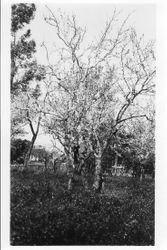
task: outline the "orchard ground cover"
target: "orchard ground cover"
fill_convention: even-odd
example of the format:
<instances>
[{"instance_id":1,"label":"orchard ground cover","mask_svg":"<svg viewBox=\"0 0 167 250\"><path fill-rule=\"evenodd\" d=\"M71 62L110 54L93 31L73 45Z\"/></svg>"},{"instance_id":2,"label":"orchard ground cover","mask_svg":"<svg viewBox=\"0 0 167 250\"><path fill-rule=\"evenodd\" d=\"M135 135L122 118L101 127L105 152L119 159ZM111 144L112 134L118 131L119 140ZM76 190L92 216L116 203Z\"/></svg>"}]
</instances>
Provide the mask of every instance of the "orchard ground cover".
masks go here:
<instances>
[{"instance_id":1,"label":"orchard ground cover","mask_svg":"<svg viewBox=\"0 0 167 250\"><path fill-rule=\"evenodd\" d=\"M76 181L75 185L72 191L67 190L68 177L65 174L59 173L54 174L48 171L39 172L27 170L20 171L15 168L11 172L11 245L154 245L154 181L151 179L146 179L141 182L129 177L122 176L118 177L114 176L107 179L101 193L96 193L91 189L93 181L92 175L89 176L88 181L90 188L85 190L80 180Z\"/></svg>"}]
</instances>

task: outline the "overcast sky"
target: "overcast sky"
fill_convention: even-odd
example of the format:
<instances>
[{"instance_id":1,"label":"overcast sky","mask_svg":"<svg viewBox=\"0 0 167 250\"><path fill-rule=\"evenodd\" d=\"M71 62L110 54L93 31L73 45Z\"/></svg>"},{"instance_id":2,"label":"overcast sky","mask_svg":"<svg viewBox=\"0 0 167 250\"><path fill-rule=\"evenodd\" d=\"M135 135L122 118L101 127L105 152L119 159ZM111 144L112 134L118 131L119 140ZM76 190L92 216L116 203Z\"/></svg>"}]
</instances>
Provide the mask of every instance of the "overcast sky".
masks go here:
<instances>
[{"instance_id":1,"label":"overcast sky","mask_svg":"<svg viewBox=\"0 0 167 250\"><path fill-rule=\"evenodd\" d=\"M122 5L122 4L95 4L46 4L55 14L58 9L70 15L75 14L78 22L80 26L85 27L86 25L87 32L86 39L85 43L89 43L94 40L98 39L105 25L105 22L111 18L115 7L117 11L121 11L120 18L119 17L120 22L126 18L128 14L132 13L128 21L128 25L134 27L139 35L144 34L145 41L155 39L156 33L155 26L156 28L156 12L155 5L151 4L142 4L138 5L126 4ZM36 4L37 9L35 14L35 18L30 24L32 34L32 38L36 41L37 47L37 51L36 55L38 62L42 63L46 63L46 57L44 49L41 46L42 42L46 42L45 43L51 52L54 49L53 44L56 40L55 32L53 27L48 25L44 20L44 16L48 16L48 10L44 4ZM49 136L45 135L41 131L37 139L36 144L39 144L49 148L53 145ZM31 132L27 138L27 139L31 139Z\"/></svg>"}]
</instances>

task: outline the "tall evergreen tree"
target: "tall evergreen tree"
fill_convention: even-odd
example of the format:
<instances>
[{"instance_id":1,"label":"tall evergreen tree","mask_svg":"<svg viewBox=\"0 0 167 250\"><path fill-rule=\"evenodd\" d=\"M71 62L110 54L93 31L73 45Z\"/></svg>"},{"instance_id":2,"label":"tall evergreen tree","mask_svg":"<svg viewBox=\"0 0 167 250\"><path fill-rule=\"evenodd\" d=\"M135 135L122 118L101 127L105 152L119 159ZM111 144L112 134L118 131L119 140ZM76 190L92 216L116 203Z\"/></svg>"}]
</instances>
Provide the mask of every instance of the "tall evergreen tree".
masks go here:
<instances>
[{"instance_id":1,"label":"tall evergreen tree","mask_svg":"<svg viewBox=\"0 0 167 250\"><path fill-rule=\"evenodd\" d=\"M35 41L31 39L31 29L24 30L25 26L28 25L35 15L36 8L34 4L25 4L22 3L18 4L13 4L11 8L11 84L11 94L18 95L21 91L26 92L30 81L34 79L40 80L40 72L39 74L40 69L36 61L33 56L36 51L36 45Z\"/></svg>"}]
</instances>

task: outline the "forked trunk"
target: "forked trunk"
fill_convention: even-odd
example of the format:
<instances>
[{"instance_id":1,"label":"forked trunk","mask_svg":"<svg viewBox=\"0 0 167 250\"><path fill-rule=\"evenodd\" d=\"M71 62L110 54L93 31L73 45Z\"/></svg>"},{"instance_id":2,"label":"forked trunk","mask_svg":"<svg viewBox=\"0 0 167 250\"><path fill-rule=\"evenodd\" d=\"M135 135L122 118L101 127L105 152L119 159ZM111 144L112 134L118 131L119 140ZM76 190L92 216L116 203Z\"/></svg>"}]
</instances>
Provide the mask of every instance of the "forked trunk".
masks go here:
<instances>
[{"instance_id":1,"label":"forked trunk","mask_svg":"<svg viewBox=\"0 0 167 250\"><path fill-rule=\"evenodd\" d=\"M29 116L29 111L27 111L27 120L28 118L30 128L33 136L32 137L31 143L27 153L24 160L24 167L26 167L27 169L30 158L33 147L39 131L40 124L41 118L41 114L38 118L38 121L36 131L35 133L32 122Z\"/></svg>"},{"instance_id":2,"label":"forked trunk","mask_svg":"<svg viewBox=\"0 0 167 250\"><path fill-rule=\"evenodd\" d=\"M25 157L24 162L24 167L27 168L28 166L28 165L30 158L33 147L37 136L35 134L32 138L31 143Z\"/></svg>"}]
</instances>

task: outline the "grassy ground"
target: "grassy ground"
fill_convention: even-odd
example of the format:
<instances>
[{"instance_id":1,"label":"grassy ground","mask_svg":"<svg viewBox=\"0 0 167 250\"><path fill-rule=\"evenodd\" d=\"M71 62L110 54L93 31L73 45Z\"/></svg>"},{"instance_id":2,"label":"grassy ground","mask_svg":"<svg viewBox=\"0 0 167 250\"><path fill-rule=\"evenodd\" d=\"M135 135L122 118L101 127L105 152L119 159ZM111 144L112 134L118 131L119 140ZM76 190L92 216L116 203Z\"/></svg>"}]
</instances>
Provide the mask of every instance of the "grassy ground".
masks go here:
<instances>
[{"instance_id":1,"label":"grassy ground","mask_svg":"<svg viewBox=\"0 0 167 250\"><path fill-rule=\"evenodd\" d=\"M11 244L14 245L154 245L154 182L151 180L146 180L142 183L135 181L131 178L127 177L114 177L106 181L102 194L94 194L93 190L84 191L81 183L77 183L72 193L67 191L67 178L65 175L49 173L38 173L27 171L17 171L16 169L11 171Z\"/></svg>"}]
</instances>

